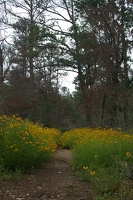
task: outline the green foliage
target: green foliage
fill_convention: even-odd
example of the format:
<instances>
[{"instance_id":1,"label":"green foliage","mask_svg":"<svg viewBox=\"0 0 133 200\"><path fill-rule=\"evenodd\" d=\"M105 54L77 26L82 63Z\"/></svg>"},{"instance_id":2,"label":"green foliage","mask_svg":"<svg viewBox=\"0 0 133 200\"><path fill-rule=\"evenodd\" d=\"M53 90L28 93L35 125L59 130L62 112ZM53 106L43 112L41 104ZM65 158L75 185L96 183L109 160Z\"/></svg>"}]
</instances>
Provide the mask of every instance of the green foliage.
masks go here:
<instances>
[{"instance_id":1,"label":"green foliage","mask_svg":"<svg viewBox=\"0 0 133 200\"><path fill-rule=\"evenodd\" d=\"M90 182L93 188L94 196L98 194L104 194L109 193L113 194L115 190L119 190L120 185L124 184L127 178L127 182L128 180L128 176L131 176L132 170L133 156L132 158L133 152L133 147L132 149L133 142L127 142L126 146L124 141L116 146L115 142L113 142L107 145L99 142L101 141L92 142L92 143L88 141L87 143L82 146L78 147L74 150L74 160L73 167L77 172L77 168L82 174L82 176L86 181ZM129 152L129 157L128 154L127 150L128 150L132 152L132 156ZM83 169L85 165L87 169Z\"/></svg>"},{"instance_id":2,"label":"green foliage","mask_svg":"<svg viewBox=\"0 0 133 200\"><path fill-rule=\"evenodd\" d=\"M82 0L80 1L75 1L76 5L80 11L85 8L89 8L87 7L91 8L95 8L95 9L99 7L99 6L103 6L107 5L107 1L103 0L98 1L100 0Z\"/></svg>"},{"instance_id":3,"label":"green foliage","mask_svg":"<svg viewBox=\"0 0 133 200\"><path fill-rule=\"evenodd\" d=\"M85 128L83 129L77 129L71 130L67 132L61 137L62 141L62 144L68 147L73 147L73 160L72 167L76 174L82 177L85 181L89 182L92 187L93 191L93 199L102 199L102 197L106 199L111 199L115 198L116 199L120 197L124 200L125 196L131 199L132 197L132 193L128 188L130 181L130 190L133 185L133 176L132 172L133 168L133 136L129 134L120 132L121 131L115 131L112 129L103 130Z\"/></svg>"},{"instance_id":4,"label":"green foliage","mask_svg":"<svg viewBox=\"0 0 133 200\"><path fill-rule=\"evenodd\" d=\"M0 119L0 157L4 162L5 166L10 170L31 168L37 165L41 162L45 162L51 158L57 146L58 138L60 134L60 131L53 129L44 128L38 125L39 124L34 124L26 120L22 120L21 118L15 116L9 117L5 116L1 116Z\"/></svg>"},{"instance_id":5,"label":"green foliage","mask_svg":"<svg viewBox=\"0 0 133 200\"><path fill-rule=\"evenodd\" d=\"M60 131L63 133L70 130L70 128L68 127L62 127L61 126Z\"/></svg>"},{"instance_id":6,"label":"green foliage","mask_svg":"<svg viewBox=\"0 0 133 200\"><path fill-rule=\"evenodd\" d=\"M60 139L61 145L63 148L73 148L73 146L74 146L76 141L79 139L78 134L76 134L75 129L71 129L73 130L69 130L65 132L64 132Z\"/></svg>"}]
</instances>

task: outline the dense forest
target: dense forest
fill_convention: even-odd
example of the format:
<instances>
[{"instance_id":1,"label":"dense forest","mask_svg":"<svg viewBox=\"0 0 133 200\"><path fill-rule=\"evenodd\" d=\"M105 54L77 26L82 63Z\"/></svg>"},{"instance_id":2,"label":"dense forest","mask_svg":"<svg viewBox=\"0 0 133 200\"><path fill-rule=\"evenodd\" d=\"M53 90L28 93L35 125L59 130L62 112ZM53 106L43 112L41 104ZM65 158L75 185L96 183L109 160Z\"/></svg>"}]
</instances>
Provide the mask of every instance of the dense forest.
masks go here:
<instances>
[{"instance_id":1,"label":"dense forest","mask_svg":"<svg viewBox=\"0 0 133 200\"><path fill-rule=\"evenodd\" d=\"M129 130L133 129L133 37L133 0L0 0L0 115L7 115L18 114L23 118L27 118L34 122L35 121L49 127L66 128L83 127L87 126L92 127L104 127L121 128L124 130ZM75 91L71 94L67 87L60 88L60 79L66 76L68 72L75 72L76 76L74 81L75 87Z\"/></svg>"}]
</instances>

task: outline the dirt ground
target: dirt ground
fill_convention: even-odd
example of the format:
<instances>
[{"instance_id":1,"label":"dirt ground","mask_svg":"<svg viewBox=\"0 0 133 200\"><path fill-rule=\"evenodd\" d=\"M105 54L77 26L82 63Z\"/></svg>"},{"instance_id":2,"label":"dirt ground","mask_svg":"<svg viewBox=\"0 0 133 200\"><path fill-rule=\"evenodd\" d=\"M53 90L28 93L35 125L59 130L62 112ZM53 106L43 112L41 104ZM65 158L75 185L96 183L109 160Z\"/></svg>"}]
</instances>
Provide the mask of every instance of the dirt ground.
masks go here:
<instances>
[{"instance_id":1,"label":"dirt ground","mask_svg":"<svg viewBox=\"0 0 133 200\"><path fill-rule=\"evenodd\" d=\"M58 148L55 158L49 162L44 164L40 167L37 169L32 170L25 174L24 174L20 180L7 180L2 182L0 189L0 200L92 200L91 194L91 190L88 184L84 182L75 176L71 169L70 162L71 164L72 159L71 150L59 149Z\"/></svg>"}]
</instances>

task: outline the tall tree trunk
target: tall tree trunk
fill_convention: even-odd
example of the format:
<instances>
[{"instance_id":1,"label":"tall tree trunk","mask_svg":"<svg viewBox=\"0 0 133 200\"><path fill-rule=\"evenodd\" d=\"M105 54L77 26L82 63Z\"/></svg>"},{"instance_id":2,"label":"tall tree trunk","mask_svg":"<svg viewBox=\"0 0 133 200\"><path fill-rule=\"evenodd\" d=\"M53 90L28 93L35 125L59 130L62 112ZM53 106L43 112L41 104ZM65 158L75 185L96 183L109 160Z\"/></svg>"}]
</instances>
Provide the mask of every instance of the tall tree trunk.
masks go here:
<instances>
[{"instance_id":1,"label":"tall tree trunk","mask_svg":"<svg viewBox=\"0 0 133 200\"><path fill-rule=\"evenodd\" d=\"M75 38L73 39L75 39L76 51L76 58L77 64L78 74L80 87L82 96L83 104L84 111L86 118L87 123L89 127L92 127L93 126L92 123L90 111L90 108L88 98L88 89L87 85L84 80L83 76L84 76L81 69L82 68L81 65L82 60L81 59L79 49L80 51L80 47L78 39L79 37L77 29L77 26L74 18L72 18L74 33L73 33Z\"/></svg>"},{"instance_id":2,"label":"tall tree trunk","mask_svg":"<svg viewBox=\"0 0 133 200\"><path fill-rule=\"evenodd\" d=\"M121 35L122 45L122 60L124 68L124 73L123 71L124 79L124 85L125 93L128 89L128 84L129 80L128 75L128 65L127 60L128 62L127 55L127 43L125 37L124 28L124 24L123 20L124 16L124 7L122 11L123 12L122 15L123 16L122 19L122 31L121 29L122 33ZM123 104L124 102L123 115L123 128L126 129L128 122L128 99L127 97L125 101L125 98L124 100Z\"/></svg>"},{"instance_id":3,"label":"tall tree trunk","mask_svg":"<svg viewBox=\"0 0 133 200\"><path fill-rule=\"evenodd\" d=\"M30 77L32 84L34 82L34 78L33 67L33 58L31 54L29 59L30 67Z\"/></svg>"},{"instance_id":4,"label":"tall tree trunk","mask_svg":"<svg viewBox=\"0 0 133 200\"><path fill-rule=\"evenodd\" d=\"M2 48L0 45L0 116L2 113L2 109L3 95L3 55Z\"/></svg>"},{"instance_id":5,"label":"tall tree trunk","mask_svg":"<svg viewBox=\"0 0 133 200\"><path fill-rule=\"evenodd\" d=\"M34 81L34 74L33 70L34 72L33 57L33 50L34 44L33 46L34 41L33 32L34 18L33 9L34 11L33 4L33 0L30 0L30 14L29 12L30 20L30 30L29 35L30 33L29 46L29 51L30 55L29 56L30 70L30 76L32 84Z\"/></svg>"},{"instance_id":6,"label":"tall tree trunk","mask_svg":"<svg viewBox=\"0 0 133 200\"><path fill-rule=\"evenodd\" d=\"M105 91L102 97L101 108L100 118L99 122L99 126L102 127L103 125L104 112L105 108L106 97L106 93Z\"/></svg>"},{"instance_id":7,"label":"tall tree trunk","mask_svg":"<svg viewBox=\"0 0 133 200\"><path fill-rule=\"evenodd\" d=\"M93 126L92 123L90 112L90 108L88 100L88 95L87 88L84 82L83 78L82 69L81 71L81 67L82 66L78 65L78 74L80 85L81 91L83 102L84 111L86 118L87 123L89 127L92 127Z\"/></svg>"}]
</instances>

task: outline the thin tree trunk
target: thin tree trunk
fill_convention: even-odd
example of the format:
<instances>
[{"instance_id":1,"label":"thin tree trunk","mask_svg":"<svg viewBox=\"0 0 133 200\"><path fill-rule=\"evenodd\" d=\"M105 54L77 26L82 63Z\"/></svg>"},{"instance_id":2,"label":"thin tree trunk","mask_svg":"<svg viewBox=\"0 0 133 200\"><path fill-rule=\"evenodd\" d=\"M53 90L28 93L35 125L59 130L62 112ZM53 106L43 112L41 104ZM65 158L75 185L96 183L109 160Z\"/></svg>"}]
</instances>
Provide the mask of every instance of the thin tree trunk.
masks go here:
<instances>
[{"instance_id":1,"label":"thin tree trunk","mask_svg":"<svg viewBox=\"0 0 133 200\"><path fill-rule=\"evenodd\" d=\"M99 126L103 127L101 126L103 126L103 122L104 112L106 99L106 94L104 93L102 97L101 110L100 117Z\"/></svg>"},{"instance_id":2,"label":"thin tree trunk","mask_svg":"<svg viewBox=\"0 0 133 200\"><path fill-rule=\"evenodd\" d=\"M2 113L2 109L3 95L3 54L1 46L0 47L0 116Z\"/></svg>"}]
</instances>

